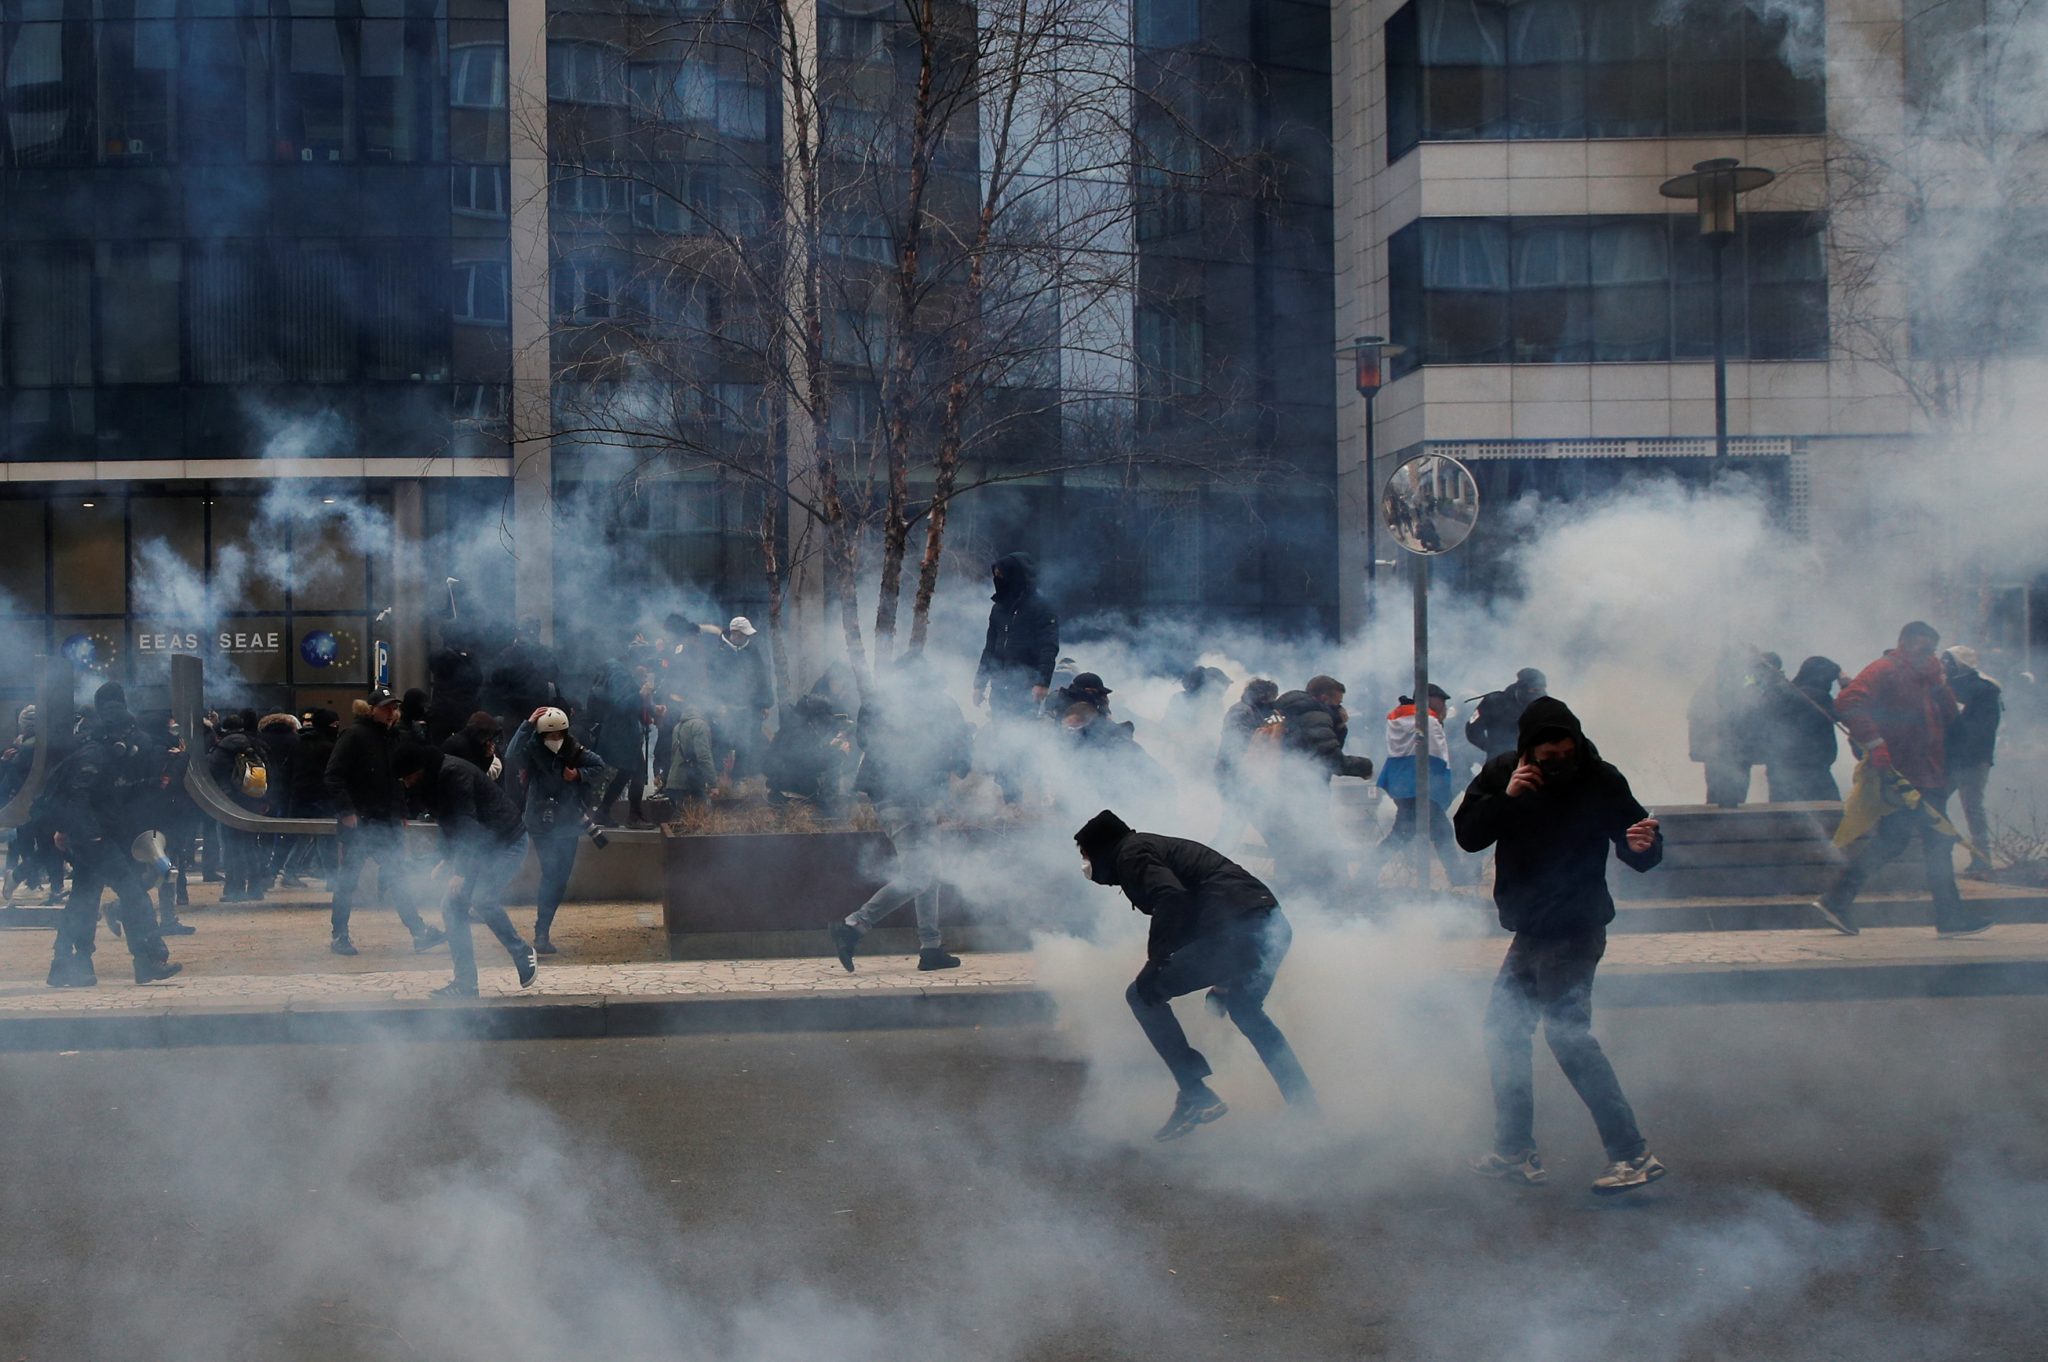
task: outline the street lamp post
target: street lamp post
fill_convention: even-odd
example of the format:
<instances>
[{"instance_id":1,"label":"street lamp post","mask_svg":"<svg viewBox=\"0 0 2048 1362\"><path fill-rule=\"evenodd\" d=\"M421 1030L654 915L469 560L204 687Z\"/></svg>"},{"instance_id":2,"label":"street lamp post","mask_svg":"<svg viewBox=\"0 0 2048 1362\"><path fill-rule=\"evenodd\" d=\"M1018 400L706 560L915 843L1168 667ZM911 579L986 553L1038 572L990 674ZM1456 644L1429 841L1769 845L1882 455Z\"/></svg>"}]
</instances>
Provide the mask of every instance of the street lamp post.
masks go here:
<instances>
[{"instance_id":1,"label":"street lamp post","mask_svg":"<svg viewBox=\"0 0 2048 1362\"><path fill-rule=\"evenodd\" d=\"M1715 158L1696 163L1691 174L1675 177L1660 185L1660 194L1669 199L1689 199L1696 203L1700 236L1708 242L1712 257L1712 268L1716 446L1716 457L1726 458L1728 448L1725 336L1723 289L1725 251L1738 229L1737 203L1739 196L1768 184L1776 178L1773 170L1741 165L1736 158Z\"/></svg>"},{"instance_id":2,"label":"street lamp post","mask_svg":"<svg viewBox=\"0 0 2048 1362\"><path fill-rule=\"evenodd\" d=\"M1405 347L1387 342L1379 335L1357 336L1346 350L1353 357L1355 385L1365 404L1364 441L1364 476L1367 498L1377 496L1375 399L1384 382L1385 362L1404 352ZM1366 515L1366 572L1369 607L1377 576L1377 550L1376 515Z\"/></svg>"},{"instance_id":3,"label":"street lamp post","mask_svg":"<svg viewBox=\"0 0 2048 1362\"><path fill-rule=\"evenodd\" d=\"M1413 758L1416 784L1414 855L1419 892L1427 896L1430 886L1430 863L1433 847L1431 808L1433 779L1430 764L1428 605L1431 559L1459 547L1471 533L1479 514L1479 489L1469 470L1456 460L1442 455L1421 455L1404 463L1389 477L1379 506L1394 540L1409 552L1413 597L1413 712L1417 745Z\"/></svg>"}]
</instances>

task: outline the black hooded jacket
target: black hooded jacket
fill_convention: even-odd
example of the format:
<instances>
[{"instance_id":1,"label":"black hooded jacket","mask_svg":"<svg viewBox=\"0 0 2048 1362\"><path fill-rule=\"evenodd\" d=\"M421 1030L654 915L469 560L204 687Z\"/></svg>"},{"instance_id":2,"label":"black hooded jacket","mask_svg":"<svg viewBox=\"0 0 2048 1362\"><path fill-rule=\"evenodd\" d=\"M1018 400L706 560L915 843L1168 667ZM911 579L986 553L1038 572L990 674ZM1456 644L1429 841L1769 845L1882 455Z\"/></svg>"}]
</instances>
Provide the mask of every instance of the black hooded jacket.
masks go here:
<instances>
[{"instance_id":1,"label":"black hooded jacket","mask_svg":"<svg viewBox=\"0 0 2048 1362\"><path fill-rule=\"evenodd\" d=\"M1278 902L1268 887L1245 869L1205 845L1189 840L1134 831L1106 809L1076 833L1076 843L1089 860L1094 882L1121 888L1134 908L1151 918L1147 955L1151 963L1164 963L1173 953L1198 938L1261 927Z\"/></svg>"},{"instance_id":2,"label":"black hooded jacket","mask_svg":"<svg viewBox=\"0 0 2048 1362\"><path fill-rule=\"evenodd\" d=\"M1349 727L1340 723L1336 707L1322 702L1306 691L1298 690L1284 693L1275 702L1274 711L1286 720L1285 749L1306 757L1322 770L1325 780L1340 775L1370 778L1375 767L1369 758L1345 755L1343 748Z\"/></svg>"},{"instance_id":3,"label":"black hooded jacket","mask_svg":"<svg viewBox=\"0 0 2048 1362\"><path fill-rule=\"evenodd\" d=\"M147 741L124 704L112 703L97 707L87 740L55 766L30 815L46 831L65 834L79 852L102 839L125 847L139 832L162 824L165 807L163 775L169 763L160 745Z\"/></svg>"},{"instance_id":4,"label":"black hooded jacket","mask_svg":"<svg viewBox=\"0 0 2048 1362\"><path fill-rule=\"evenodd\" d=\"M1662 835L1647 853L1627 848L1625 830L1648 816L1620 771L1602 760L1570 709L1554 697L1533 700L1521 716L1519 750L1490 760L1470 784L1453 820L1458 844L1469 853L1497 846L1495 899L1502 927L1537 937L1565 937L1603 929L1616 911L1605 878L1609 845L1623 863L1644 872L1662 861ZM1579 744L1575 768L1565 776L1547 777L1543 787L1512 798L1505 791L1519 760L1543 738L1571 734Z\"/></svg>"},{"instance_id":5,"label":"black hooded jacket","mask_svg":"<svg viewBox=\"0 0 2048 1362\"><path fill-rule=\"evenodd\" d=\"M352 814L366 822L394 822L403 820L407 803L390 763L401 736L368 714L356 716L353 724L338 736L324 773L328 801L336 816Z\"/></svg>"},{"instance_id":6,"label":"black hooded jacket","mask_svg":"<svg viewBox=\"0 0 2048 1362\"><path fill-rule=\"evenodd\" d=\"M514 843L525 832L521 808L471 762L448 757L437 748L421 747L407 753L406 764L419 764L426 774L420 791L432 812L446 847L455 855L477 854Z\"/></svg>"},{"instance_id":7,"label":"black hooded jacket","mask_svg":"<svg viewBox=\"0 0 2048 1362\"><path fill-rule=\"evenodd\" d=\"M1029 555L1018 553L1000 558L992 567L999 580L976 676L977 686L985 685L994 693L1028 692L1032 686L1049 686L1058 656L1059 637L1057 612L1037 591L1037 566Z\"/></svg>"}]
</instances>

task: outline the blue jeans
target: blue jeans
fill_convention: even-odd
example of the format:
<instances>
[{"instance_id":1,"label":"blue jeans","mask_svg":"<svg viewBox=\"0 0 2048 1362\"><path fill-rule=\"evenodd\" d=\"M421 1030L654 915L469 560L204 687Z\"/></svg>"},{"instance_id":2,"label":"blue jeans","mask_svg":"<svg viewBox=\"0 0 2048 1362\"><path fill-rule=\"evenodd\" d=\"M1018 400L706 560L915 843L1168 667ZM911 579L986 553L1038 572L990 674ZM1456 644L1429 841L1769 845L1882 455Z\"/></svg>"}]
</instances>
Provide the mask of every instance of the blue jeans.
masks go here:
<instances>
[{"instance_id":1,"label":"blue jeans","mask_svg":"<svg viewBox=\"0 0 2048 1362\"><path fill-rule=\"evenodd\" d=\"M1263 1009L1279 966L1291 944L1291 928L1280 909L1275 908L1261 921L1248 922L1243 928L1196 939L1173 953L1164 963L1149 964L1128 989L1125 997L1140 1025L1183 1091L1199 1088L1212 1071L1205 1058L1189 1044L1170 999L1207 988L1221 989L1227 1014L1252 1045L1290 1106L1314 1103L1314 1091L1288 1041Z\"/></svg>"},{"instance_id":2,"label":"blue jeans","mask_svg":"<svg viewBox=\"0 0 2048 1362\"><path fill-rule=\"evenodd\" d=\"M571 877L582 837L580 830L563 831L559 829L542 835L533 841L538 854L540 871L537 901L536 934L547 937Z\"/></svg>"},{"instance_id":3,"label":"blue jeans","mask_svg":"<svg viewBox=\"0 0 2048 1362\"><path fill-rule=\"evenodd\" d=\"M938 922L936 895L932 892L936 874L933 845L936 828L936 808L888 802L876 806L877 817L890 841L895 862L890 879L845 921L864 933L905 905L914 902L920 948L939 949L943 942Z\"/></svg>"},{"instance_id":4,"label":"blue jeans","mask_svg":"<svg viewBox=\"0 0 2048 1362\"><path fill-rule=\"evenodd\" d=\"M470 926L472 919L483 922L516 962L524 959L529 948L516 932L502 904L505 887L519 870L528 850L528 838L523 832L510 844L495 844L469 856L461 889L452 889L441 906L456 983L475 990L478 978Z\"/></svg>"},{"instance_id":5,"label":"blue jeans","mask_svg":"<svg viewBox=\"0 0 2048 1362\"><path fill-rule=\"evenodd\" d=\"M1573 936L1546 939L1517 933L1510 945L1494 985L1485 1023L1486 1043L1496 1106L1495 1152L1511 1158L1535 1149L1532 1059L1532 1038L1539 1021L1559 1066L1592 1115L1610 1161L1638 1158L1647 1147L1612 1067L1591 1029L1591 988L1606 942L1604 929Z\"/></svg>"}]
</instances>

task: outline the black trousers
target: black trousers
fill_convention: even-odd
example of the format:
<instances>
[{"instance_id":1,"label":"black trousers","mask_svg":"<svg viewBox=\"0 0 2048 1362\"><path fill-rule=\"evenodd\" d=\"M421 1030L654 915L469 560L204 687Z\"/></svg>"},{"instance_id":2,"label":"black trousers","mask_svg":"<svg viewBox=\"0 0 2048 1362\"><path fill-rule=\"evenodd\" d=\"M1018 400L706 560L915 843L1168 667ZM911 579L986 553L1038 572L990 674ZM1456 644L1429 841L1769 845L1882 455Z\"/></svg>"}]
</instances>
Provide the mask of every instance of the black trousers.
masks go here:
<instances>
[{"instance_id":1,"label":"black trousers","mask_svg":"<svg viewBox=\"0 0 2048 1362\"><path fill-rule=\"evenodd\" d=\"M1206 1059L1190 1045L1170 1002L1172 998L1209 988L1223 989L1227 1014L1252 1045L1289 1104L1313 1103L1314 1091L1288 1041L1263 1008L1279 966L1291 943L1291 928L1277 907L1261 923L1244 930L1197 938L1157 965L1149 964L1125 995L1137 1021L1183 1091L1199 1087L1212 1071Z\"/></svg>"},{"instance_id":2,"label":"black trousers","mask_svg":"<svg viewBox=\"0 0 2048 1362\"><path fill-rule=\"evenodd\" d=\"M369 860L377 862L380 892L392 900L395 912L411 934L417 938L425 929L425 924L415 905L416 887L406 858L402 823L361 820L355 828L338 828L339 865L334 883L330 926L334 937L346 937L363 868Z\"/></svg>"},{"instance_id":3,"label":"black trousers","mask_svg":"<svg viewBox=\"0 0 2048 1362\"><path fill-rule=\"evenodd\" d=\"M103 839L83 848L73 847L73 882L60 919L55 949L58 956L72 955L89 960L94 953L102 890L113 890L117 899L117 912L127 947L134 958L161 961L169 956L159 931L158 916L145 885L143 868L133 861L125 847Z\"/></svg>"},{"instance_id":4,"label":"black trousers","mask_svg":"<svg viewBox=\"0 0 2048 1362\"><path fill-rule=\"evenodd\" d=\"M1557 1063L1591 1113L1610 1161L1637 1158L1647 1147L1609 1061L1591 1029L1591 992L1595 971L1606 945L1604 928L1587 933L1557 938L1515 935L1494 984L1484 1028L1496 1110L1495 1152L1510 1158L1535 1149L1532 1049L1533 1033L1540 1022Z\"/></svg>"}]
</instances>

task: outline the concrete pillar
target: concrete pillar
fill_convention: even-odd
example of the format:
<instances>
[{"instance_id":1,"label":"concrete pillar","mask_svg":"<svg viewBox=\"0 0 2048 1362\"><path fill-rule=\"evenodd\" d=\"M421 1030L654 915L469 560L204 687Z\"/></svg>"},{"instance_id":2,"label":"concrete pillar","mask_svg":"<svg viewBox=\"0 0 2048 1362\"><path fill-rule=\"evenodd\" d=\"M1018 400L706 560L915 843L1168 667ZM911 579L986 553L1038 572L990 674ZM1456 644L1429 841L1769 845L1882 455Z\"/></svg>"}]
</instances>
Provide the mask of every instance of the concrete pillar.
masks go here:
<instances>
[{"instance_id":1,"label":"concrete pillar","mask_svg":"<svg viewBox=\"0 0 2048 1362\"><path fill-rule=\"evenodd\" d=\"M553 544L553 497L549 275L550 259L547 157L547 14L545 0L508 0L508 83L510 126L510 310L513 369L511 416L513 468L512 515L516 567L513 586L517 617L539 617L544 637L552 640L554 620Z\"/></svg>"}]
</instances>

